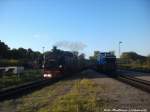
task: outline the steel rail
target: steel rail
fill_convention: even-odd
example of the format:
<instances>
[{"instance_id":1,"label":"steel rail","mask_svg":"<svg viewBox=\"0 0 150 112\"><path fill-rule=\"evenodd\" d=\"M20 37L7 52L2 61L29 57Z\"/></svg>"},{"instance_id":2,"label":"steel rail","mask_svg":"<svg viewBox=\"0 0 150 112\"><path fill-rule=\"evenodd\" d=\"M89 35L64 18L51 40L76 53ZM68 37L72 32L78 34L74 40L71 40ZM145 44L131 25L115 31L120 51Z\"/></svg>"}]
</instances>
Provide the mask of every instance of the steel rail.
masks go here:
<instances>
[{"instance_id":1,"label":"steel rail","mask_svg":"<svg viewBox=\"0 0 150 112\"><path fill-rule=\"evenodd\" d=\"M68 77L67 73L66 75L60 77L49 79L43 79L27 83L17 86L8 88L3 90L0 90L0 101L6 100L14 98L17 98L23 95L29 94L29 93L33 92L33 91L41 88L47 85L53 84L54 83L60 80L61 79L66 78L64 77ZM86 69L82 69L77 72L78 73L81 72ZM72 73L72 74L76 74L77 73Z\"/></svg>"},{"instance_id":2,"label":"steel rail","mask_svg":"<svg viewBox=\"0 0 150 112\"><path fill-rule=\"evenodd\" d=\"M14 98L18 98L18 97L23 95L26 94L30 93L37 89L39 89L49 84L51 84L59 80L61 78L56 78L58 79L49 79L51 80L47 79L48 80L44 79L43 79L27 83L14 87L11 87L6 89L0 90L0 101L1 101Z\"/></svg>"},{"instance_id":3,"label":"steel rail","mask_svg":"<svg viewBox=\"0 0 150 112\"><path fill-rule=\"evenodd\" d=\"M149 93L150 93L150 81L148 81L141 79L130 76L129 76L118 74L117 79L127 83L135 87L143 90Z\"/></svg>"}]
</instances>

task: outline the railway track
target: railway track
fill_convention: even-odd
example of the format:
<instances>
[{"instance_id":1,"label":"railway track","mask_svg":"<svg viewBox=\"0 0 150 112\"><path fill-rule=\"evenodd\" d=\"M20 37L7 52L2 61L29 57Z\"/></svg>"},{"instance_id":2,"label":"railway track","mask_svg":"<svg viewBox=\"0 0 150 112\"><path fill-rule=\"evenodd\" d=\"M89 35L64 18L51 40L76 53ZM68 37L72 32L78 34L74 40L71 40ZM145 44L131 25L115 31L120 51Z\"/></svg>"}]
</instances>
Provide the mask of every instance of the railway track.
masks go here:
<instances>
[{"instance_id":1,"label":"railway track","mask_svg":"<svg viewBox=\"0 0 150 112\"><path fill-rule=\"evenodd\" d=\"M122 75L120 72L117 77L117 79L131 85L135 87L143 90L149 93L150 93L150 81L143 80L141 79L126 75Z\"/></svg>"},{"instance_id":2,"label":"railway track","mask_svg":"<svg viewBox=\"0 0 150 112\"><path fill-rule=\"evenodd\" d=\"M45 86L53 83L59 80L61 78L56 78L58 79L53 79L49 80L43 79L32 82L31 82L24 84L14 87L9 88L2 90L0 90L0 101L6 100L19 97L23 95L28 94L34 91L35 90L39 89Z\"/></svg>"},{"instance_id":3,"label":"railway track","mask_svg":"<svg viewBox=\"0 0 150 112\"><path fill-rule=\"evenodd\" d=\"M59 80L63 78L64 77L59 77L61 78L46 80L47 79L43 79L32 82L17 86L17 87L8 88L3 90L0 90L0 101L1 101L5 100L19 97L23 95L28 94L34 91L35 90L39 89L45 86L53 83L58 81ZM117 75L116 79L120 81L124 82L133 86L137 88L139 88L149 93L150 93L150 81L148 81L137 78L126 75L124 74L123 76L121 72L118 72ZM110 74L109 75L110 77Z\"/></svg>"},{"instance_id":4,"label":"railway track","mask_svg":"<svg viewBox=\"0 0 150 112\"><path fill-rule=\"evenodd\" d=\"M58 77L60 78L47 79L43 79L32 82L31 82L24 84L14 87L9 88L2 90L0 90L0 101L2 101L10 99L17 98L24 95L28 94L34 91L35 90L37 90L41 88L54 83L68 76L66 75L67 76ZM77 72L77 73L83 71L85 69L82 69ZM76 74L76 73L72 73L75 74Z\"/></svg>"}]
</instances>

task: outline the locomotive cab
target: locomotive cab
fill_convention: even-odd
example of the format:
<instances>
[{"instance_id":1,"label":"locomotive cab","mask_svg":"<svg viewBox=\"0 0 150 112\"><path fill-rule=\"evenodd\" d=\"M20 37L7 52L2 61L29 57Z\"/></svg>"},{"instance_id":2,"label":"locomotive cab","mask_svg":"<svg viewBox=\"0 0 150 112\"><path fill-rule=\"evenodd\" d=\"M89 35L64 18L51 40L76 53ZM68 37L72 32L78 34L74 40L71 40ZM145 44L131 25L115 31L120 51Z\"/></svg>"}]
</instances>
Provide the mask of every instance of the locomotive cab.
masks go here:
<instances>
[{"instance_id":1,"label":"locomotive cab","mask_svg":"<svg viewBox=\"0 0 150 112\"><path fill-rule=\"evenodd\" d=\"M62 62L61 64L58 60L52 59L48 60L45 62L44 74L43 77L45 78L49 78L60 77L62 75L63 71L63 67Z\"/></svg>"},{"instance_id":2,"label":"locomotive cab","mask_svg":"<svg viewBox=\"0 0 150 112\"><path fill-rule=\"evenodd\" d=\"M116 57L113 52L101 52L99 55L98 59L97 60L97 67L98 71L103 72L110 72L108 73L112 72L115 72L116 70Z\"/></svg>"}]
</instances>

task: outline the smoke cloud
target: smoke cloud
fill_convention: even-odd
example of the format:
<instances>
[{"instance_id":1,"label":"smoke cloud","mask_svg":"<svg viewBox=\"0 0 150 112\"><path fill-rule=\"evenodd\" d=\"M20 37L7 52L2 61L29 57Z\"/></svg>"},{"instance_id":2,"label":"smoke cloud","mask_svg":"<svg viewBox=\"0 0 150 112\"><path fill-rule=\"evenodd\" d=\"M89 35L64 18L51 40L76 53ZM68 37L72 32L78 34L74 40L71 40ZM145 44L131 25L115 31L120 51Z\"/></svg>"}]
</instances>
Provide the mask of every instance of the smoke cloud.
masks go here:
<instances>
[{"instance_id":1,"label":"smoke cloud","mask_svg":"<svg viewBox=\"0 0 150 112\"><path fill-rule=\"evenodd\" d=\"M83 50L86 46L84 43L80 42L76 42L62 41L58 41L60 42L56 42L55 45L56 46L60 48L63 48L68 49L74 51L79 51Z\"/></svg>"}]
</instances>

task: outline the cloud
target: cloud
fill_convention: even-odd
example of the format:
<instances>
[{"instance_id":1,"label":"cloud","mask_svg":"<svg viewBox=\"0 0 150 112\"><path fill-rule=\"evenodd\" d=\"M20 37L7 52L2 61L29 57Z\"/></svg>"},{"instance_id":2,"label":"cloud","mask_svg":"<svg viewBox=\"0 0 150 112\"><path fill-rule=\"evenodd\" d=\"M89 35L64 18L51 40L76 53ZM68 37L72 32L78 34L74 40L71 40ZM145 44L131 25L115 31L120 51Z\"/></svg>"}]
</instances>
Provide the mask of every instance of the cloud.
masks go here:
<instances>
[{"instance_id":1,"label":"cloud","mask_svg":"<svg viewBox=\"0 0 150 112\"><path fill-rule=\"evenodd\" d=\"M62 48L66 48L69 49L73 51L78 51L82 50L87 46L83 43L81 42L77 42L63 41L59 41L55 43L55 46Z\"/></svg>"}]
</instances>

